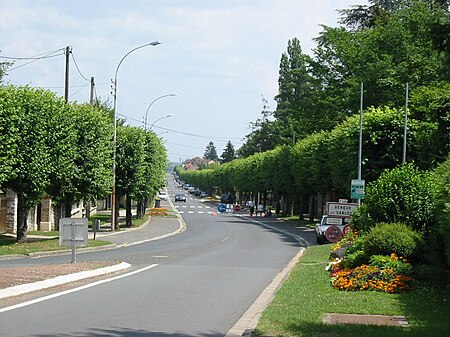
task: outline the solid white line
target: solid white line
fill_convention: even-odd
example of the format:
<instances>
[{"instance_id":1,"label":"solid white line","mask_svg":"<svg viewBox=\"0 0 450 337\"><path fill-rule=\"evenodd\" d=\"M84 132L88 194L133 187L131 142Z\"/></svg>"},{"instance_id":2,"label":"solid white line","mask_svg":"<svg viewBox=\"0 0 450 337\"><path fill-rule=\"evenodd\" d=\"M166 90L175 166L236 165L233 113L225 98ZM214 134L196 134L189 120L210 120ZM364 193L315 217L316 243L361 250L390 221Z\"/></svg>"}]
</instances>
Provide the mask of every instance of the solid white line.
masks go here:
<instances>
[{"instance_id":1,"label":"solid white line","mask_svg":"<svg viewBox=\"0 0 450 337\"><path fill-rule=\"evenodd\" d=\"M46 289L51 287L68 283L87 278L92 277L103 275L123 270L130 267L131 265L125 262L120 263L112 266L79 272L66 275L57 276L53 278L35 282L30 284L25 284L14 286L0 290L0 299L8 297L21 295L27 293L38 290Z\"/></svg>"},{"instance_id":2,"label":"solid white line","mask_svg":"<svg viewBox=\"0 0 450 337\"><path fill-rule=\"evenodd\" d=\"M136 274L150 269L159 265L157 264L153 264L146 267L136 270L132 272L104 280L102 280L82 286L64 291L46 296L11 306L0 309L0 313L9 311L34 304L55 298L75 292L83 290L92 287L105 283L110 282Z\"/></svg>"}]
</instances>

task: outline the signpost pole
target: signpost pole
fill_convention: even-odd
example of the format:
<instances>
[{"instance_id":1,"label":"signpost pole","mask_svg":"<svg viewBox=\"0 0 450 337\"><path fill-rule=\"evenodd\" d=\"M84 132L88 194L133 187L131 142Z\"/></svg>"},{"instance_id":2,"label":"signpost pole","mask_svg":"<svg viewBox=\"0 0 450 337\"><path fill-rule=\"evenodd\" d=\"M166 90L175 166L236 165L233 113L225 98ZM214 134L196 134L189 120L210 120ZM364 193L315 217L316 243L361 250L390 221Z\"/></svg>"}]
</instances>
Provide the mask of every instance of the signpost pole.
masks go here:
<instances>
[{"instance_id":1,"label":"signpost pole","mask_svg":"<svg viewBox=\"0 0 450 337\"><path fill-rule=\"evenodd\" d=\"M357 179L360 180L362 179L362 132L363 106L363 82L361 82L360 97L360 112L359 133L359 142L358 163L358 175ZM361 198L357 200L358 206L359 206L361 202Z\"/></svg>"},{"instance_id":2,"label":"signpost pole","mask_svg":"<svg viewBox=\"0 0 450 337\"><path fill-rule=\"evenodd\" d=\"M75 227L75 223L73 222L71 222L70 227L71 225L71 230L72 236L71 240L72 256L72 261L70 262L75 263L76 261L76 238Z\"/></svg>"}]
</instances>

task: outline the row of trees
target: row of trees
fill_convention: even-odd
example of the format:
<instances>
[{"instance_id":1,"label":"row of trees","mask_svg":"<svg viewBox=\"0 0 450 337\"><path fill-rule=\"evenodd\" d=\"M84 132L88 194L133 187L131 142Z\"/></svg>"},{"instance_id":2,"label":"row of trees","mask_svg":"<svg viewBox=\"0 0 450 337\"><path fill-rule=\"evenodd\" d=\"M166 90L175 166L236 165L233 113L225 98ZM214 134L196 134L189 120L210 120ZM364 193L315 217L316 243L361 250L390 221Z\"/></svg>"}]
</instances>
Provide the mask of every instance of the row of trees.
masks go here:
<instances>
[{"instance_id":1,"label":"row of trees","mask_svg":"<svg viewBox=\"0 0 450 337\"><path fill-rule=\"evenodd\" d=\"M323 131L312 134L293 145L283 145L272 150L237 159L214 168L195 171L178 171L181 178L203 189L213 191L215 185L225 192L235 191L252 194L272 192L276 199L283 197L286 202L283 210L289 213L293 205L295 211L302 214L310 201L319 193L323 195L328 193L330 198L348 198L350 194L350 181L357 177L359 139L359 116L352 116L329 132ZM376 180L383 170L396 167L402 162L402 154L404 123L404 110L386 108L370 108L363 114L363 151L362 176L368 182ZM439 134L437 124L410 119L408 130L408 144L407 159L416 163L420 168L425 169L432 167L435 157L431 148Z\"/></svg>"},{"instance_id":2,"label":"row of trees","mask_svg":"<svg viewBox=\"0 0 450 337\"><path fill-rule=\"evenodd\" d=\"M273 149L277 146L303 139L312 133L324 130L330 131L350 116L360 112L360 83L364 82L364 108L389 106L397 108L405 105L405 87L408 82L411 95L422 93L422 100L411 111L414 119L438 123L442 136L447 132L447 142L441 143L435 153L437 161L442 162L449 150L447 94L450 72L450 52L448 40L450 33L450 17L448 1L422 0L369 0L369 6L356 6L340 11L342 27L323 26L323 30L315 40L316 45L311 56L302 52L300 40L296 38L288 41L287 50L281 56L278 81L279 91L275 98L277 105L275 111L270 111L267 102L263 99L262 117L252 124L252 132L246 136L244 145L238 150L239 156L246 157L255 153ZM442 96L439 109L428 111L430 100L439 100L438 96Z\"/></svg>"},{"instance_id":3,"label":"row of trees","mask_svg":"<svg viewBox=\"0 0 450 337\"><path fill-rule=\"evenodd\" d=\"M225 191L273 193L277 199L282 195L286 201L285 211L295 210L301 214L318 193L327 194L330 198L349 197L350 180L357 177L359 136L360 83L364 82L363 152L362 175L367 182L376 180L383 170L393 168L401 163L406 95L406 84L409 83L408 108L407 161L414 161L418 168L425 170L432 169L445 160L450 152L450 69L448 43L450 16L447 1L370 0L368 6L357 6L341 12L341 28L325 27L318 38L313 57L303 53L298 38L288 41L287 51L281 55L278 85L277 108L271 112L264 98L262 117L251 124L253 131L246 137L244 145L237 151L240 158L217 168L196 172L180 172L184 178L202 188L212 190L214 185Z\"/></svg>"},{"instance_id":4,"label":"row of trees","mask_svg":"<svg viewBox=\"0 0 450 337\"><path fill-rule=\"evenodd\" d=\"M92 106L74 103L68 103L50 91L26 87L0 86L0 189L11 189L18 194L18 220L17 241L27 241L27 211L36 205L44 197L51 197L57 205L65 204L66 216L70 216L72 203L82 200L90 202L105 198L111 192L112 182L112 157L113 115L110 109L105 106ZM164 183L167 158L164 146L152 131L146 132L139 128L126 127L121 120L118 124L117 153L117 171L116 184L119 196L123 195L141 202L153 196ZM131 214L127 222L131 221Z\"/></svg>"}]
</instances>

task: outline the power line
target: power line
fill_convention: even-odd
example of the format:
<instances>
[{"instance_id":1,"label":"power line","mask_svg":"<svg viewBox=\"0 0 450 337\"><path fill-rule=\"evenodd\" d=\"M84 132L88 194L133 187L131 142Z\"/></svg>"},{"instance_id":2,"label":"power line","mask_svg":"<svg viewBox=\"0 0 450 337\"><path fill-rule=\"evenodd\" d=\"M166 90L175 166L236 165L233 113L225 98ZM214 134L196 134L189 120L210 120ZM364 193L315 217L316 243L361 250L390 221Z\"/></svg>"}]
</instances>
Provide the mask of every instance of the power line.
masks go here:
<instances>
[{"instance_id":1,"label":"power line","mask_svg":"<svg viewBox=\"0 0 450 337\"><path fill-rule=\"evenodd\" d=\"M229 140L234 139L238 139L240 140L242 138L234 137L229 137L200 135L189 133L184 132L158 126L152 126L155 128L175 133L203 139L211 141L212 140L226 143ZM117 115L124 117L127 119L135 121L139 123L143 123L143 122L137 119L128 116L123 114L117 113ZM234 142L238 144L243 144L240 142Z\"/></svg>"},{"instance_id":2,"label":"power line","mask_svg":"<svg viewBox=\"0 0 450 337\"><path fill-rule=\"evenodd\" d=\"M24 60L28 60L30 61L15 67L9 68L8 67L8 72L14 70L18 69L27 65L43 59L47 59L63 55L65 54L55 54L61 51L64 51L64 48L63 48L58 49L58 50L46 53L31 57L20 57L4 56L0 56L0 58L2 58L12 60L17 60L21 61Z\"/></svg>"},{"instance_id":3,"label":"power line","mask_svg":"<svg viewBox=\"0 0 450 337\"><path fill-rule=\"evenodd\" d=\"M85 80L89 82L90 82L90 79L87 79L81 72L76 61L72 51L70 53L71 55L76 68L80 76Z\"/></svg>"},{"instance_id":4,"label":"power line","mask_svg":"<svg viewBox=\"0 0 450 337\"><path fill-rule=\"evenodd\" d=\"M64 48L60 48L60 49L50 52L45 53L30 57L20 57L4 56L0 56L0 58L16 60L38 60L53 57L63 55L65 54L52 55L60 51L64 51Z\"/></svg>"}]
</instances>

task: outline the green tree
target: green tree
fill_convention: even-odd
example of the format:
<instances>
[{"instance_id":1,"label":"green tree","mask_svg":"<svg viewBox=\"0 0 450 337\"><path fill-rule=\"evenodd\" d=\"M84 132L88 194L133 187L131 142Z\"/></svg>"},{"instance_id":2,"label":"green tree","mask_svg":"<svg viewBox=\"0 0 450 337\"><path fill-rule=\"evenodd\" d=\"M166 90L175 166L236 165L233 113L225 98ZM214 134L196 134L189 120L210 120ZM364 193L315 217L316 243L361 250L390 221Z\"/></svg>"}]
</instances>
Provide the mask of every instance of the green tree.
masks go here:
<instances>
[{"instance_id":1,"label":"green tree","mask_svg":"<svg viewBox=\"0 0 450 337\"><path fill-rule=\"evenodd\" d=\"M68 124L63 122L62 117L69 112L68 106L63 99L56 97L54 93L40 89L32 89L28 87L0 87L1 96L0 105L0 113L2 120L8 127L8 133L17 133L17 135L12 135L11 139L6 141L7 148L5 152L6 156L5 161L10 168L8 175L0 187L14 190L18 196L18 216L17 241L26 243L28 226L27 217L29 209L37 204L50 188L51 184L51 178L60 174L56 170L64 168L59 163L69 164L69 168L64 169L62 176L69 173L73 166L70 164L74 153L68 144L73 144L73 137ZM10 156L16 157L11 160Z\"/></svg>"},{"instance_id":2,"label":"green tree","mask_svg":"<svg viewBox=\"0 0 450 337\"><path fill-rule=\"evenodd\" d=\"M248 157L256 153L263 152L274 149L277 146L283 143L279 127L280 123L268 119L272 113L269 109L268 103L266 99L262 97L263 108L261 113L261 117L254 122L250 122L249 124L252 131L245 136L243 145L238 149L237 153L238 157Z\"/></svg>"},{"instance_id":3,"label":"green tree","mask_svg":"<svg viewBox=\"0 0 450 337\"><path fill-rule=\"evenodd\" d=\"M209 160L218 161L219 159L216 148L213 142L211 140L208 145L206 147L203 158Z\"/></svg>"},{"instance_id":4,"label":"green tree","mask_svg":"<svg viewBox=\"0 0 450 337\"><path fill-rule=\"evenodd\" d=\"M229 162L236 158L236 155L234 147L230 140L228 142L221 156L221 163L224 163Z\"/></svg>"},{"instance_id":5,"label":"green tree","mask_svg":"<svg viewBox=\"0 0 450 337\"><path fill-rule=\"evenodd\" d=\"M132 226L131 207L132 195L138 193L145 178L145 131L139 128L128 126L121 126L117 128L117 141L116 164L116 197L125 196L126 200L126 226Z\"/></svg>"},{"instance_id":6,"label":"green tree","mask_svg":"<svg viewBox=\"0 0 450 337\"><path fill-rule=\"evenodd\" d=\"M320 124L316 122L320 111L314 110L314 92L315 82L310 73L310 65L312 61L310 57L302 52L300 41L296 38L288 41L287 52L282 54L280 64L278 84L279 88L278 95L274 98L277 102L277 109L272 113L280 125L281 136L290 139L293 132L295 132L298 139L302 139L307 135L317 130Z\"/></svg>"}]
</instances>

